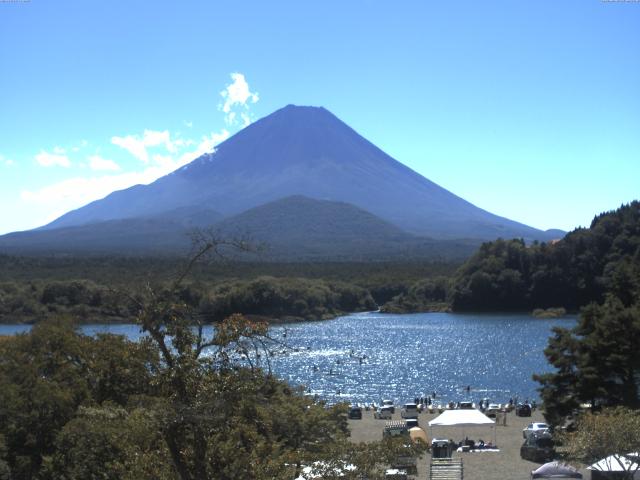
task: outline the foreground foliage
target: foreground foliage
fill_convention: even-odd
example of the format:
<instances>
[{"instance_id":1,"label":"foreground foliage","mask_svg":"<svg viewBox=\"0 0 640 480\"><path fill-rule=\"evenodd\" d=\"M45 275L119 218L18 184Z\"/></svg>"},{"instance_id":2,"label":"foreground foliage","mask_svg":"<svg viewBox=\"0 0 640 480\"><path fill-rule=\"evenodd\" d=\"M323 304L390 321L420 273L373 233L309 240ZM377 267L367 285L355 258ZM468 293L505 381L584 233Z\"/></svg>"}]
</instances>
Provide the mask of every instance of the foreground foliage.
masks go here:
<instances>
[{"instance_id":1,"label":"foreground foliage","mask_svg":"<svg viewBox=\"0 0 640 480\"><path fill-rule=\"evenodd\" d=\"M579 417L574 431L561 435L560 439L563 445L568 459L582 464L589 465L611 457L600 470L605 471L622 469L617 478L624 480L632 480L640 464L640 458L636 452L640 452L640 411L623 408L604 409L598 413L588 412Z\"/></svg>"},{"instance_id":2,"label":"foreground foliage","mask_svg":"<svg viewBox=\"0 0 640 480\"><path fill-rule=\"evenodd\" d=\"M591 305L583 310L578 323L574 329L555 328L544 353L551 365L556 368L554 372L533 376L541 385L540 392L544 404L545 416L550 423L560 425L578 412L581 404L589 404L593 410L609 406L623 406L635 409L640 408L640 353L637 348L640 343L640 303L625 305L618 297L610 296L603 305Z\"/></svg>"},{"instance_id":3,"label":"foreground foliage","mask_svg":"<svg viewBox=\"0 0 640 480\"><path fill-rule=\"evenodd\" d=\"M420 447L405 448L397 441L355 446L348 441L345 405L325 406L271 375L269 362L273 348L287 348L269 337L267 325L236 314L220 321L211 337L204 334L205 317L183 288L188 269L162 290L148 289L143 296L129 298L138 308L137 320L146 337L137 343L114 335L81 336L68 321L48 321L37 324L30 333L0 339L0 474L16 480L47 479L229 479L295 479L305 465L317 465L326 471L322 478L381 478L381 468L400 452L419 453ZM194 260L221 245L215 241L202 245ZM344 465L354 465L356 470L344 470Z\"/></svg>"},{"instance_id":4,"label":"foreground foliage","mask_svg":"<svg viewBox=\"0 0 640 480\"><path fill-rule=\"evenodd\" d=\"M640 352L637 347L640 343L640 203L636 202L596 219L590 233L578 236L578 240L584 240L590 247L584 250L574 265L576 269L572 278L577 282L577 288L592 292L593 300L602 298L601 302L593 302L583 308L577 324L573 329L555 328L544 353L555 371L533 377L542 384L540 390L547 420L554 425L562 425L579 417L583 404L588 404L592 412L612 406L640 409ZM585 265L590 265L591 273L585 273ZM583 280L575 280L575 275L584 275ZM590 297L585 293L585 301Z\"/></svg>"}]
</instances>

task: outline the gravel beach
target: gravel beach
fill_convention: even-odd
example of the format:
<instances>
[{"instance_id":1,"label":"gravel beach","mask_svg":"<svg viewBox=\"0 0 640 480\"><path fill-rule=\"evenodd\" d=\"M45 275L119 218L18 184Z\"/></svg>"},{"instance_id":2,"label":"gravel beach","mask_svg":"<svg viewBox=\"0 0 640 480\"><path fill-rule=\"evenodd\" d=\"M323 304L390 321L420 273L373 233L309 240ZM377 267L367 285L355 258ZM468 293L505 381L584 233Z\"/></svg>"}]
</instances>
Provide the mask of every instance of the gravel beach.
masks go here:
<instances>
[{"instance_id":1,"label":"gravel beach","mask_svg":"<svg viewBox=\"0 0 640 480\"><path fill-rule=\"evenodd\" d=\"M464 473L464 480L530 480L530 472L541 465L520 458L520 447L523 442L522 430L531 422L545 422L540 410L533 412L532 417L518 417L512 412L507 414L507 426L496 426L496 443L500 451L494 452L470 453L454 452L453 457L463 459ZM449 438L457 442L467 437L476 441L482 438L485 442L493 440L492 427L474 427L462 429L461 427L439 427L429 431L428 422L439 415L426 413L419 414L419 424L427 433L428 438ZM386 420L374 420L373 411L363 411L363 420L348 420L351 431L351 440L355 442L369 442L381 439ZM418 474L410 478L424 480L429 478L429 469L430 455L428 453L418 460ZM586 479L590 478L590 474L585 468L580 471ZM392 420L402 420L397 408Z\"/></svg>"}]
</instances>

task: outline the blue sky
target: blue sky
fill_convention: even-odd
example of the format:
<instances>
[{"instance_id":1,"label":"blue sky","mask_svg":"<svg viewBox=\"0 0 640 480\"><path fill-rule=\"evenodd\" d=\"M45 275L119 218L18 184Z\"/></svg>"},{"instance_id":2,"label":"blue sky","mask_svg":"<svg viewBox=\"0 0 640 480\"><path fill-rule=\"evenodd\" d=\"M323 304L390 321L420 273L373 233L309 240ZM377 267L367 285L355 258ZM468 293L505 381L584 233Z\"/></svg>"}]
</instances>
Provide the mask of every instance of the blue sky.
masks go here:
<instances>
[{"instance_id":1,"label":"blue sky","mask_svg":"<svg viewBox=\"0 0 640 480\"><path fill-rule=\"evenodd\" d=\"M594 215L640 197L640 2L587 0L485 1L361 1L149 2L35 1L0 3L0 233L36 227L119 188L151 181L197 156L245 125L289 103L324 106L392 156L456 194L489 211L540 228L571 228L589 224Z\"/></svg>"}]
</instances>

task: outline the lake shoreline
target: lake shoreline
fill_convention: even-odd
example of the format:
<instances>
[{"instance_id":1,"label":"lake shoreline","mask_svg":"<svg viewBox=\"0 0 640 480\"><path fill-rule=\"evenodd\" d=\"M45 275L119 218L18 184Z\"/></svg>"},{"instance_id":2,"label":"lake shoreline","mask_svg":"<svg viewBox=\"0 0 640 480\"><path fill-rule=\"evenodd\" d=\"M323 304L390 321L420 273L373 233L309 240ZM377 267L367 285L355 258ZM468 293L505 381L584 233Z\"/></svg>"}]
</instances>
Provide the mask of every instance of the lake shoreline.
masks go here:
<instances>
[{"instance_id":1,"label":"lake shoreline","mask_svg":"<svg viewBox=\"0 0 640 480\"><path fill-rule=\"evenodd\" d=\"M331 319L271 325L271 336L286 342L288 348L280 351L270 358L274 372L292 385L304 385L309 393L332 403L344 401L362 403L378 402L385 397L404 402L437 391L440 401L459 400L469 395L475 403L486 396L499 403L507 403L511 397L538 399L537 384L531 378L533 374L549 371L550 367L543 352L547 345L553 327L573 328L576 318L550 319L532 319L528 315L490 314L423 313L400 315L370 311L335 317ZM143 335L138 324L78 324L78 330L88 336L103 333L123 335L135 342ZM32 325L5 325L0 325L0 336L30 331ZM205 326L205 335L213 335L215 326ZM466 386L470 386L470 395L465 394Z\"/></svg>"},{"instance_id":2,"label":"lake shoreline","mask_svg":"<svg viewBox=\"0 0 640 480\"><path fill-rule=\"evenodd\" d=\"M367 310L347 312L340 312L323 316L319 318L311 318L289 315L278 317L256 314L243 314L248 318L255 321L263 321L271 325L283 325L327 321L346 316L367 313L379 313L385 315L413 315L437 313L443 314L485 316L521 315L530 317L534 321L538 319L561 319L576 316L579 312L567 311L563 309L561 313L557 312L558 308L538 309L531 311L454 311L449 307L434 304L433 308L418 311L386 310L382 307L377 310ZM76 326L97 325L136 325L136 322L129 319L122 319L122 321L89 321L77 322ZM13 326L25 325L26 326L33 326L48 319L30 322L4 322L0 320L0 325ZM217 322L205 323L206 326L214 326Z\"/></svg>"}]
</instances>

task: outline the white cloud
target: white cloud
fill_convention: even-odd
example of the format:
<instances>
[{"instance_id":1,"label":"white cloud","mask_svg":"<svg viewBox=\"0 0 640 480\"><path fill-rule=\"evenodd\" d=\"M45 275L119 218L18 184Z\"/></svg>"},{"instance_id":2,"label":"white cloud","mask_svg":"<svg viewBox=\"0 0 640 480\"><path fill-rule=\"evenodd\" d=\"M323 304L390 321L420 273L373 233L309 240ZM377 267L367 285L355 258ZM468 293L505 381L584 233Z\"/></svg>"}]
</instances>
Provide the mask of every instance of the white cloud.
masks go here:
<instances>
[{"instance_id":1,"label":"white cloud","mask_svg":"<svg viewBox=\"0 0 640 480\"><path fill-rule=\"evenodd\" d=\"M142 136L136 135L128 135L124 137L114 136L111 139L112 144L116 145L128 151L135 157L145 163L149 163L149 154L146 148L164 146L170 152L176 152L176 146L171 140L171 136L168 130L161 131L145 130Z\"/></svg>"},{"instance_id":2,"label":"white cloud","mask_svg":"<svg viewBox=\"0 0 640 480\"><path fill-rule=\"evenodd\" d=\"M71 163L69 159L66 155L53 153L54 154L41 150L40 153L35 156L36 161L42 166L46 167L57 166L61 166L67 168L71 166ZM60 147L55 147L54 150L60 152Z\"/></svg>"},{"instance_id":3,"label":"white cloud","mask_svg":"<svg viewBox=\"0 0 640 480\"><path fill-rule=\"evenodd\" d=\"M129 135L125 137L121 137L115 136L111 138L111 143L120 147L128 151L135 157L144 162L144 163L148 163L149 160L145 145L137 136Z\"/></svg>"},{"instance_id":4,"label":"white cloud","mask_svg":"<svg viewBox=\"0 0 640 480\"><path fill-rule=\"evenodd\" d=\"M251 121L248 112L250 105L259 102L259 94L256 92L251 92L244 75L240 73L232 73L230 78L234 81L224 89L220 94L224 98L224 103L219 105L219 109L225 113L225 122L229 125L237 125L239 122L237 118L237 113L233 110L238 108L246 110L241 115L243 122L243 126L248 125Z\"/></svg>"},{"instance_id":5,"label":"white cloud","mask_svg":"<svg viewBox=\"0 0 640 480\"><path fill-rule=\"evenodd\" d=\"M124 189L137 184L148 184L165 175L189 163L203 154L213 152L216 145L231 135L227 130L203 136L197 146L181 153L153 154L150 159L153 163L140 172L127 172L90 177L78 177L67 179L35 191L27 190L22 191L20 195L21 199L28 204L46 206L53 213L47 216L51 221L59 216L58 212L65 212L82 206L92 201L100 199L114 191ZM114 162L95 155L88 158L92 169L97 170L96 166L119 166ZM147 134L147 140L152 143L162 138L162 145L169 137L167 131L167 136L159 135L155 137ZM191 140L181 142L182 148L193 147L197 143ZM144 140L145 135L136 138ZM128 136L132 138L137 136Z\"/></svg>"},{"instance_id":6,"label":"white cloud","mask_svg":"<svg viewBox=\"0 0 640 480\"><path fill-rule=\"evenodd\" d=\"M86 157L89 168L96 172L91 176L76 176L36 190L24 190L19 194L26 210L38 211L40 219L47 219L46 223L73 209L79 208L93 201L100 199L117 190L121 190L137 184L148 184L184 166L204 154L213 152L218 144L230 137L231 133L226 128L218 132L212 132L197 139L181 137L179 134L172 136L169 131L144 130L142 134L137 134L111 137L111 143L123 149L145 164L137 171L123 171L115 161L101 157L98 153ZM225 121L229 124L247 126L251 121L250 106L259 100L258 93L251 92L243 74L235 73L231 75L233 82L221 94L226 101L219 108L225 115ZM55 147L52 153L41 151L35 158L43 166L61 165L69 167L71 163L62 147ZM68 148L75 153L88 146L88 142L84 140ZM0 156L0 164L11 162ZM193 123L184 121L185 125L191 129Z\"/></svg>"},{"instance_id":7,"label":"white cloud","mask_svg":"<svg viewBox=\"0 0 640 480\"><path fill-rule=\"evenodd\" d=\"M0 154L0 165L4 165L5 166L10 167L15 165L15 161L11 159L9 159Z\"/></svg>"},{"instance_id":8,"label":"white cloud","mask_svg":"<svg viewBox=\"0 0 640 480\"><path fill-rule=\"evenodd\" d=\"M93 155L88 157L89 163L89 168L94 170L116 171L120 170L120 166L116 162L112 160L103 158L99 155Z\"/></svg>"},{"instance_id":9,"label":"white cloud","mask_svg":"<svg viewBox=\"0 0 640 480\"><path fill-rule=\"evenodd\" d=\"M190 153L194 156L190 161L206 153L212 153L217 145L225 140L229 138L230 134L225 128L219 133L212 132L209 136L203 136L200 143L195 151Z\"/></svg>"}]
</instances>

